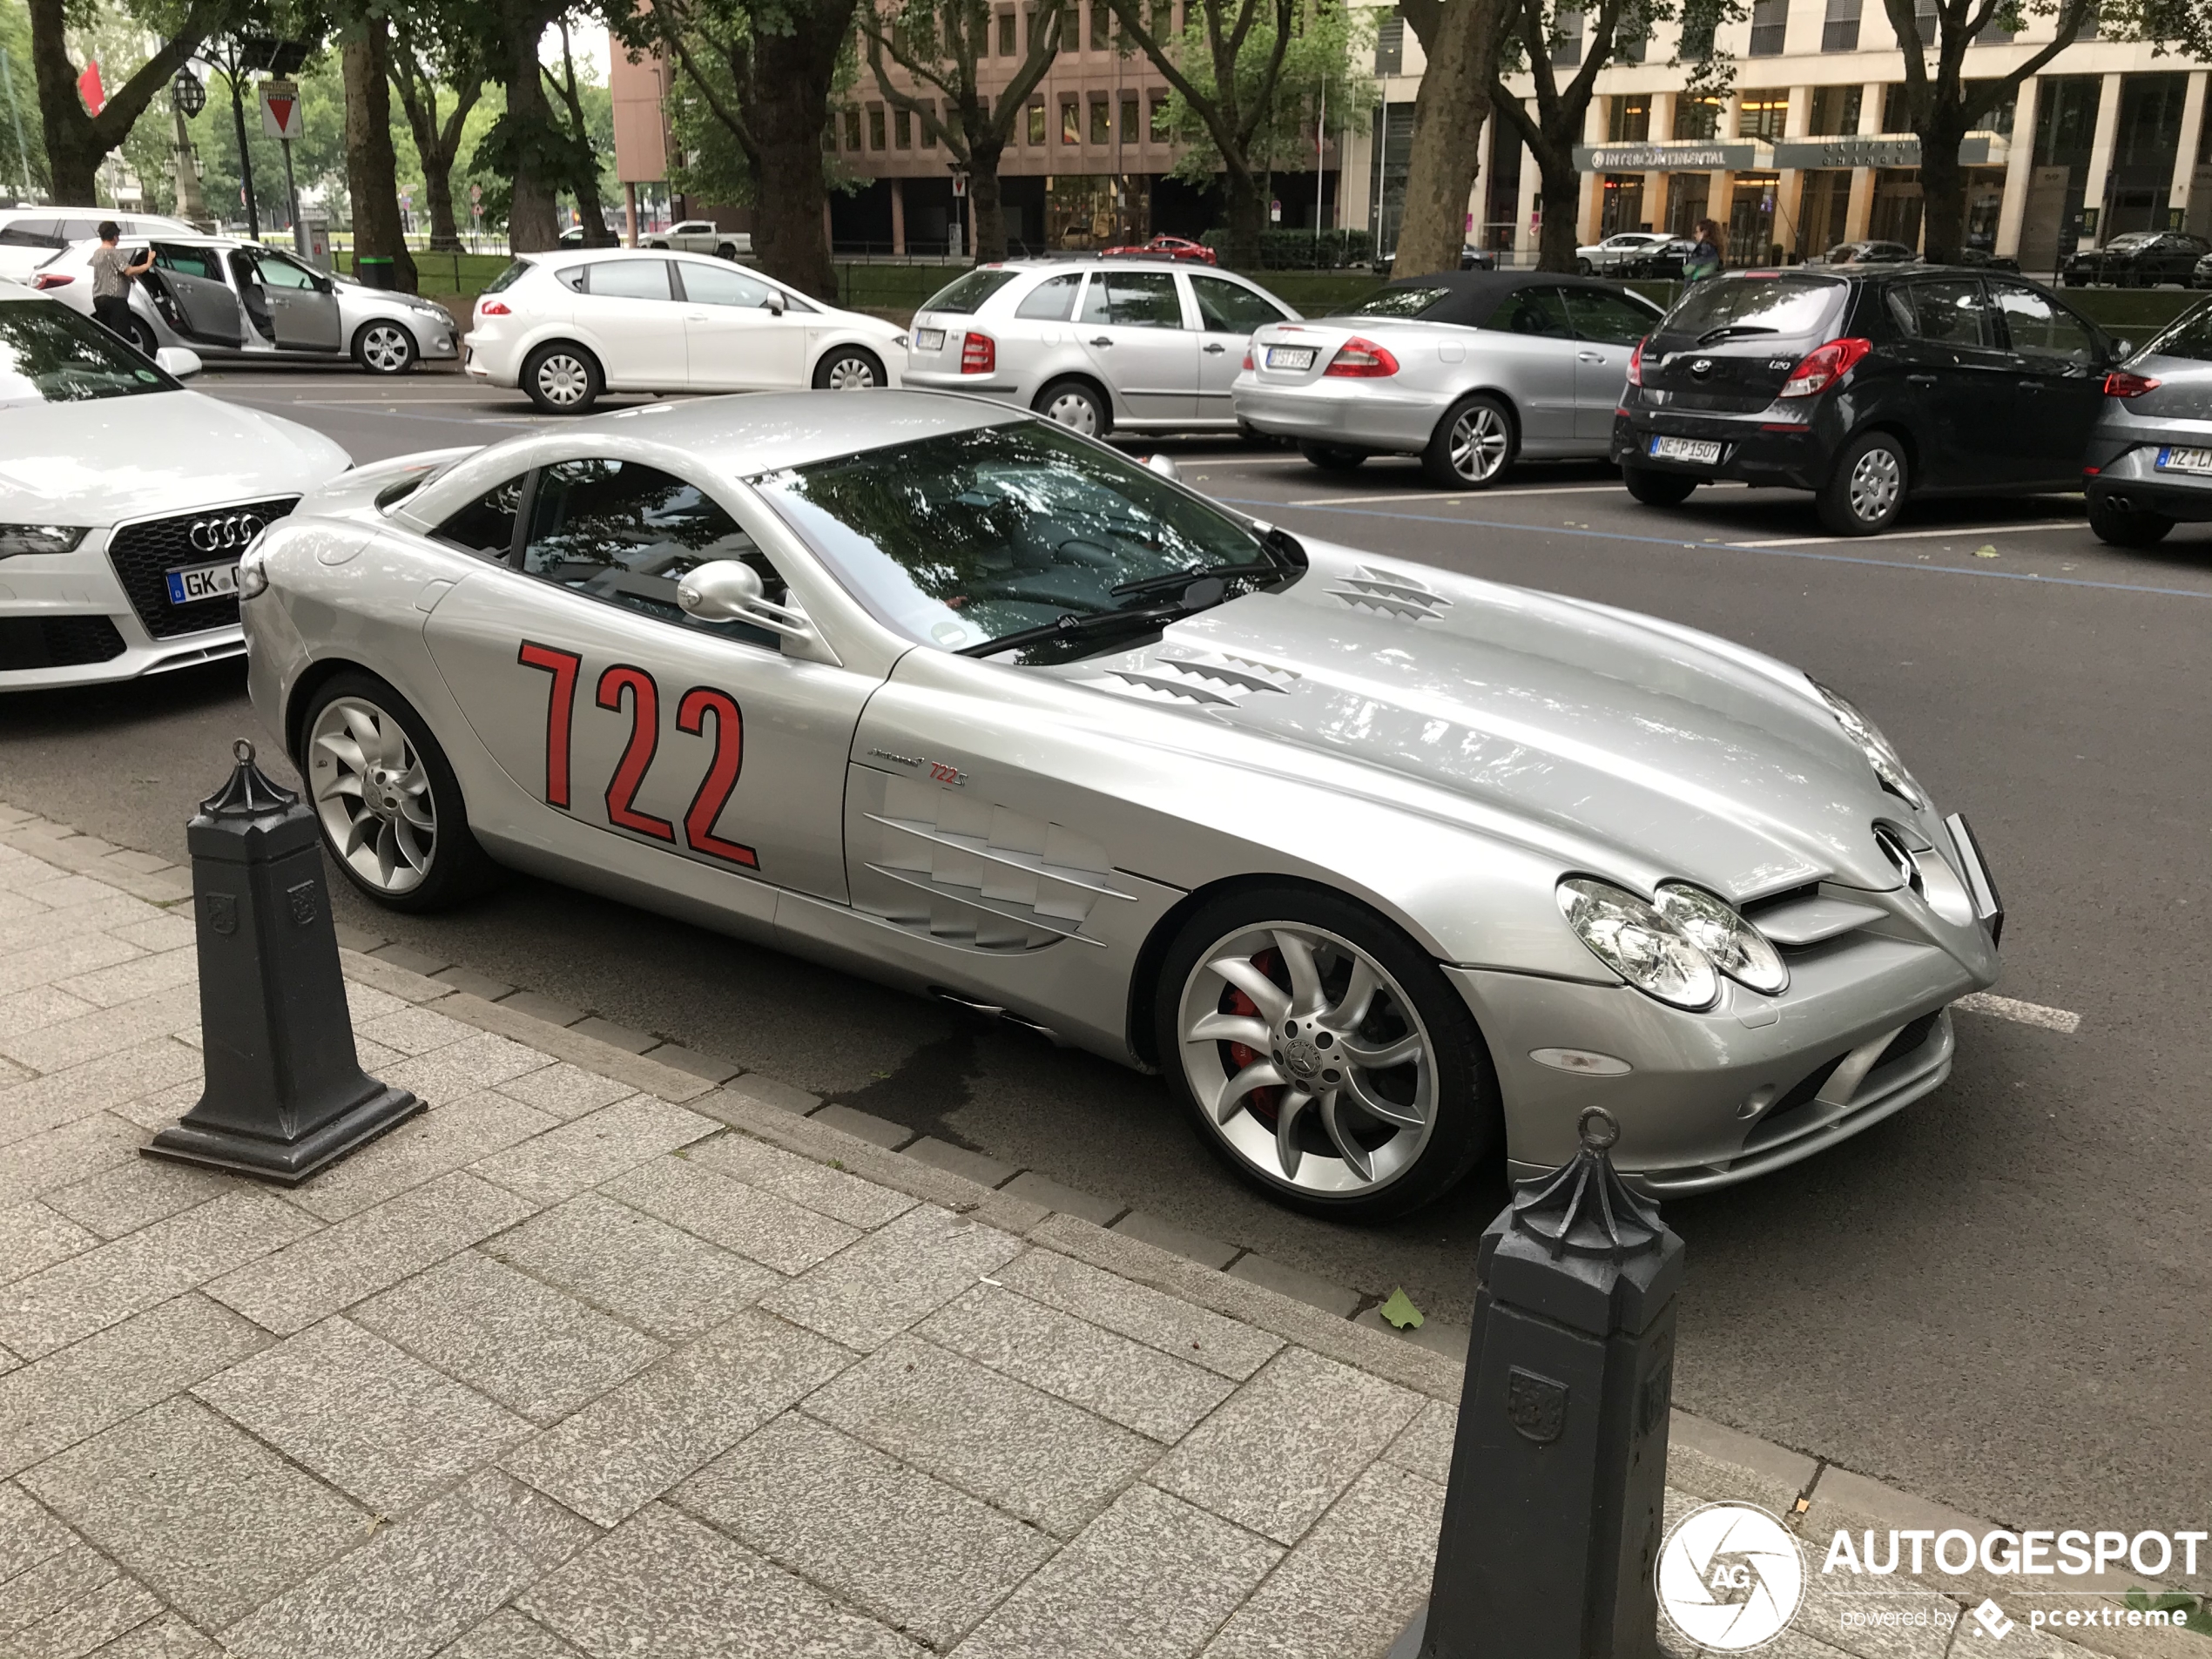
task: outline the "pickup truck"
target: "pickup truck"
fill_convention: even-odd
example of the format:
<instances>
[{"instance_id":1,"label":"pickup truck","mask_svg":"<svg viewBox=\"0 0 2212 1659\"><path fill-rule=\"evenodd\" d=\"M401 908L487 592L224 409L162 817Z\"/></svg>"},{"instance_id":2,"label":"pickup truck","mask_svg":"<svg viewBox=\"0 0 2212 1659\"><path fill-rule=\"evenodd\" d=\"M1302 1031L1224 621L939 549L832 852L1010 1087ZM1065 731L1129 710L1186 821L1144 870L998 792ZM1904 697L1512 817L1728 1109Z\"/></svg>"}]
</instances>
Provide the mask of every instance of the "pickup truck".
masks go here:
<instances>
[{"instance_id":1,"label":"pickup truck","mask_svg":"<svg viewBox=\"0 0 2212 1659\"><path fill-rule=\"evenodd\" d=\"M677 223L665 231L649 233L642 239L648 247L713 255L732 260L752 253L752 238L748 233L722 231L710 219L689 219Z\"/></svg>"}]
</instances>

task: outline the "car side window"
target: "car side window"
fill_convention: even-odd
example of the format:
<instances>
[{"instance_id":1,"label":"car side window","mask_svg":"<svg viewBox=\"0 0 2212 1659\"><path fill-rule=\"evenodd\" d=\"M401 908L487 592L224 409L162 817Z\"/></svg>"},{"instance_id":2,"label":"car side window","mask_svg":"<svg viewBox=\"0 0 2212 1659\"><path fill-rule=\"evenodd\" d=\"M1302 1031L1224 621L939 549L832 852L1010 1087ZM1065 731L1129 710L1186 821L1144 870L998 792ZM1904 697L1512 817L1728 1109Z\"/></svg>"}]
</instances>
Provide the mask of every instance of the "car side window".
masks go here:
<instances>
[{"instance_id":1,"label":"car side window","mask_svg":"<svg viewBox=\"0 0 2212 1659\"><path fill-rule=\"evenodd\" d=\"M579 266L564 268L555 273L556 280L572 292L582 293L586 291L588 273L588 267Z\"/></svg>"},{"instance_id":2,"label":"car side window","mask_svg":"<svg viewBox=\"0 0 2212 1659\"><path fill-rule=\"evenodd\" d=\"M780 293L766 282L738 269L685 263L676 266L686 300L695 304L745 307L764 307Z\"/></svg>"},{"instance_id":3,"label":"car side window","mask_svg":"<svg viewBox=\"0 0 2212 1659\"><path fill-rule=\"evenodd\" d=\"M671 298L667 261L661 260L610 260L585 266L588 274L587 291L596 296L669 301Z\"/></svg>"},{"instance_id":4,"label":"car side window","mask_svg":"<svg viewBox=\"0 0 2212 1659\"><path fill-rule=\"evenodd\" d=\"M271 288L295 291L312 291L319 287L314 276L304 268L282 258L264 253L256 258L262 281Z\"/></svg>"},{"instance_id":5,"label":"car side window","mask_svg":"<svg viewBox=\"0 0 2212 1659\"><path fill-rule=\"evenodd\" d=\"M1039 284L1017 305L1015 315L1026 319L1055 321L1069 320L1082 280L1079 273L1053 277Z\"/></svg>"},{"instance_id":6,"label":"car side window","mask_svg":"<svg viewBox=\"0 0 2212 1659\"><path fill-rule=\"evenodd\" d=\"M1094 271L1083 300L1082 322L1124 327L1179 329L1184 326L1181 307L1172 275L1168 273L1119 271Z\"/></svg>"},{"instance_id":7,"label":"car side window","mask_svg":"<svg viewBox=\"0 0 2212 1659\"><path fill-rule=\"evenodd\" d=\"M1932 342L1976 349L1994 349L1997 345L1993 314L1980 280L1972 278L1939 280L1914 283L1905 289L1919 336Z\"/></svg>"},{"instance_id":8,"label":"car side window","mask_svg":"<svg viewBox=\"0 0 2212 1659\"><path fill-rule=\"evenodd\" d=\"M1247 336L1261 327L1286 320L1281 310L1264 296L1241 284L1223 278L1193 273L1190 279L1204 327L1207 330Z\"/></svg>"},{"instance_id":9,"label":"car side window","mask_svg":"<svg viewBox=\"0 0 2212 1659\"><path fill-rule=\"evenodd\" d=\"M1588 342L1632 346L1653 331L1657 320L1634 303L1615 294L1597 290L1569 289L1565 291L1566 304L1577 338Z\"/></svg>"},{"instance_id":10,"label":"car side window","mask_svg":"<svg viewBox=\"0 0 2212 1659\"><path fill-rule=\"evenodd\" d=\"M2088 368L2102 358L2089 331L2074 316L2033 289L2000 284L1995 292L2013 351L2039 367Z\"/></svg>"},{"instance_id":11,"label":"car side window","mask_svg":"<svg viewBox=\"0 0 2212 1659\"><path fill-rule=\"evenodd\" d=\"M496 562L505 563L512 556L518 514L529 475L524 473L500 482L441 523L434 532L435 538Z\"/></svg>"},{"instance_id":12,"label":"car side window","mask_svg":"<svg viewBox=\"0 0 2212 1659\"><path fill-rule=\"evenodd\" d=\"M64 245L56 232L57 222L52 219L17 219L0 229L0 246L57 248Z\"/></svg>"},{"instance_id":13,"label":"car side window","mask_svg":"<svg viewBox=\"0 0 2212 1659\"><path fill-rule=\"evenodd\" d=\"M1565 340L1573 337L1561 290L1554 287L1524 287L1508 295L1485 326L1489 328L1518 334Z\"/></svg>"},{"instance_id":14,"label":"car side window","mask_svg":"<svg viewBox=\"0 0 2212 1659\"><path fill-rule=\"evenodd\" d=\"M673 625L779 650L778 636L741 623L695 621L678 604L678 580L695 566L718 560L740 559L759 572L766 598L781 603L786 585L763 552L728 512L698 486L656 469L624 460L589 458L556 463L543 469L533 496L523 562L526 573L603 602L624 607Z\"/></svg>"},{"instance_id":15,"label":"car side window","mask_svg":"<svg viewBox=\"0 0 2212 1659\"><path fill-rule=\"evenodd\" d=\"M222 283L225 280L216 251L206 247L173 245L158 245L153 248L156 268L182 276Z\"/></svg>"}]
</instances>

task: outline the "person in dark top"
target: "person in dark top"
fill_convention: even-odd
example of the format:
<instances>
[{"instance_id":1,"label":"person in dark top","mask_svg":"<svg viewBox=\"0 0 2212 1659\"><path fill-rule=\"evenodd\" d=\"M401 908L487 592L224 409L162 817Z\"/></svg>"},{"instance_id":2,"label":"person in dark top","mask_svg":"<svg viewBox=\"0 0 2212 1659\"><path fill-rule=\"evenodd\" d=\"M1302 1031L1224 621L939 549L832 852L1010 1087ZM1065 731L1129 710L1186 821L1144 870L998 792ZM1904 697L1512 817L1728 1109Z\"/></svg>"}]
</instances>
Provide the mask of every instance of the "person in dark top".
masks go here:
<instances>
[{"instance_id":1,"label":"person in dark top","mask_svg":"<svg viewBox=\"0 0 2212 1659\"><path fill-rule=\"evenodd\" d=\"M1696 244L1683 260L1683 274L1685 281L1695 282L1719 274L1723 264L1723 234L1716 222L1710 218L1698 220L1695 227Z\"/></svg>"}]
</instances>

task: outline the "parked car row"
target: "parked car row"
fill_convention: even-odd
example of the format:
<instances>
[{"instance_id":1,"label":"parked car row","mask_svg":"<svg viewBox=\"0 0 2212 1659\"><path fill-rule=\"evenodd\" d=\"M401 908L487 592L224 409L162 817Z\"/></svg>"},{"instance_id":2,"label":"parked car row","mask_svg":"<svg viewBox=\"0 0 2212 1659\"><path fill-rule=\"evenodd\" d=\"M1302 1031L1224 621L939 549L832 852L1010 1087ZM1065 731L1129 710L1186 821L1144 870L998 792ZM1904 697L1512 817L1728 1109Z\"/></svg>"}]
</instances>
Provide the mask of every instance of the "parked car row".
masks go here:
<instances>
[{"instance_id":1,"label":"parked car row","mask_svg":"<svg viewBox=\"0 0 2212 1659\"><path fill-rule=\"evenodd\" d=\"M2148 287L2168 282L2198 287L2212 286L2212 240L2182 231L2148 232L2122 233L2101 247L2082 249L2067 257L2061 270L2063 286L2111 285L2124 287Z\"/></svg>"}]
</instances>

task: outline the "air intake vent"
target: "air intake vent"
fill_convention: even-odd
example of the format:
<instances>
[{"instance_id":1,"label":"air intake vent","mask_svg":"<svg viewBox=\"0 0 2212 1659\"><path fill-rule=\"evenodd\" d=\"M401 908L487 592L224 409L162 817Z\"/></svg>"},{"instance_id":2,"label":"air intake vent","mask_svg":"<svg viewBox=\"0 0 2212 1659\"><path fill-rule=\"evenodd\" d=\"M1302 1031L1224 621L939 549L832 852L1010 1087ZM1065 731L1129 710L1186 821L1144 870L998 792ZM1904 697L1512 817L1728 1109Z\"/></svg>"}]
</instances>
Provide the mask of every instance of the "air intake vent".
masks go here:
<instances>
[{"instance_id":1,"label":"air intake vent","mask_svg":"<svg viewBox=\"0 0 2212 1659\"><path fill-rule=\"evenodd\" d=\"M1225 654L1203 656L1162 656L1132 666L1109 670L1103 679L1092 683L1113 691L1127 685L1200 706L1238 707L1248 696L1262 692L1285 694L1299 677L1294 672Z\"/></svg>"},{"instance_id":2,"label":"air intake vent","mask_svg":"<svg viewBox=\"0 0 2212 1659\"><path fill-rule=\"evenodd\" d=\"M1362 566L1342 585L1329 590L1330 594L1355 607L1370 609L1412 620L1434 619L1453 603L1415 578L1400 574Z\"/></svg>"}]
</instances>

